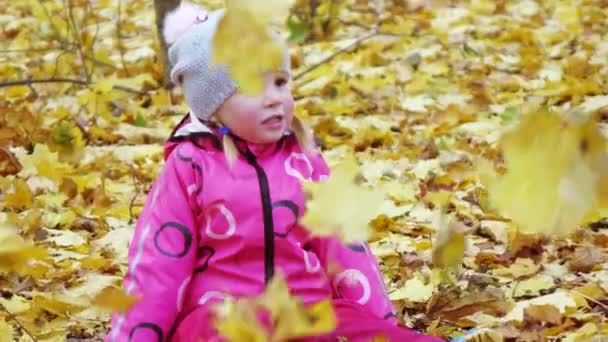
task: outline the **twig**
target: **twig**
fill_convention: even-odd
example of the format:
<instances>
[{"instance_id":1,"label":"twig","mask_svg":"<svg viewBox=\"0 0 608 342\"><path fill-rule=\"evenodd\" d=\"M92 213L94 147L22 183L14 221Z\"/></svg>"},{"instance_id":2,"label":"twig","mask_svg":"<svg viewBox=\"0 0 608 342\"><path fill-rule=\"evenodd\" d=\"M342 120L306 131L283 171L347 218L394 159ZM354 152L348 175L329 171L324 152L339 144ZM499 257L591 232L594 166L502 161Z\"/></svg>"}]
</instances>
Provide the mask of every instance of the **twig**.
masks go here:
<instances>
[{"instance_id":1,"label":"twig","mask_svg":"<svg viewBox=\"0 0 608 342\"><path fill-rule=\"evenodd\" d=\"M130 76L129 72L127 68L124 56L125 55L124 50L122 43L121 30L121 13L122 1L118 0L118 16L116 24L116 33L117 45L120 55L123 70L127 76Z\"/></svg>"},{"instance_id":2,"label":"twig","mask_svg":"<svg viewBox=\"0 0 608 342\"><path fill-rule=\"evenodd\" d=\"M139 184L136 177L134 167L131 165L129 165L131 172L134 187L136 192L134 196L132 198L129 205L129 213L130 217L129 224L133 224L133 208L135 201L139 195L140 193L140 189Z\"/></svg>"},{"instance_id":3,"label":"twig","mask_svg":"<svg viewBox=\"0 0 608 342\"><path fill-rule=\"evenodd\" d=\"M18 80L6 81L0 82L0 88L21 85L27 85L35 83L72 83L82 85L90 85L95 83L84 80L68 78L49 78L47 79L32 79ZM147 93L138 90L123 86L118 85L114 85L113 88L138 95L143 96L147 95Z\"/></svg>"},{"instance_id":4,"label":"twig","mask_svg":"<svg viewBox=\"0 0 608 342\"><path fill-rule=\"evenodd\" d=\"M86 61L82 47L82 43L80 40L80 34L74 18L72 0L68 0L68 13L71 25L73 26L73 39L77 45L77 49L82 65L85 76L88 83L92 82L91 81L91 77L87 68Z\"/></svg>"},{"instance_id":5,"label":"twig","mask_svg":"<svg viewBox=\"0 0 608 342\"><path fill-rule=\"evenodd\" d=\"M361 37L357 39L352 43L345 47L337 51L315 64L314 64L296 75L293 78L294 81L300 78L321 66L324 64L329 62L339 55L343 53L347 52L351 49L357 47L365 41L375 36L379 35L379 29L381 21L381 15L382 7L381 0L374 0L374 9L373 13L375 14L376 18L374 27L366 34Z\"/></svg>"},{"instance_id":6,"label":"twig","mask_svg":"<svg viewBox=\"0 0 608 342\"><path fill-rule=\"evenodd\" d=\"M605 304L601 302L578 291L573 289L571 291L579 295L580 295L586 299L595 303L599 305L606 310L608 310L608 305Z\"/></svg>"},{"instance_id":7,"label":"twig","mask_svg":"<svg viewBox=\"0 0 608 342\"><path fill-rule=\"evenodd\" d=\"M339 22L344 25L347 25L359 27L368 30L373 30L373 27L354 21L350 21L342 19L339 19ZM379 36L402 37L406 36L408 34L403 33L399 33L382 31L379 31L377 32Z\"/></svg>"},{"instance_id":8,"label":"twig","mask_svg":"<svg viewBox=\"0 0 608 342\"><path fill-rule=\"evenodd\" d=\"M40 52L44 52L61 49L60 47L47 47L49 48L29 49L12 49L0 50L0 54L17 53L25 53Z\"/></svg>"},{"instance_id":9,"label":"twig","mask_svg":"<svg viewBox=\"0 0 608 342\"><path fill-rule=\"evenodd\" d=\"M15 316L14 314L9 311L8 310L1 302L0 305L1 309L6 312L11 320L13 320L22 331L26 334L35 342L37 342L37 339L33 337L33 336L20 322Z\"/></svg>"},{"instance_id":10,"label":"twig","mask_svg":"<svg viewBox=\"0 0 608 342\"><path fill-rule=\"evenodd\" d=\"M99 21L98 17L94 14L93 13L93 17L95 21L95 32L93 35L91 42L90 48L89 48L91 55L95 56L94 50L95 42L97 41L99 30ZM86 21L86 19L89 15L89 11L91 10L91 4L90 0L87 0L85 9L85 14L83 17L83 22L82 27ZM95 66L97 64L93 63L91 69L90 71L89 69L89 75L88 80L93 75ZM85 50L84 53L84 58L87 59L87 55Z\"/></svg>"},{"instance_id":11,"label":"twig","mask_svg":"<svg viewBox=\"0 0 608 342\"><path fill-rule=\"evenodd\" d=\"M324 64L329 62L339 55L343 53L347 52L351 49L358 46L363 42L379 34L374 30L359 38L355 41L347 46L335 52L329 56L307 68L293 77L293 80L296 80L313 71Z\"/></svg>"}]
</instances>

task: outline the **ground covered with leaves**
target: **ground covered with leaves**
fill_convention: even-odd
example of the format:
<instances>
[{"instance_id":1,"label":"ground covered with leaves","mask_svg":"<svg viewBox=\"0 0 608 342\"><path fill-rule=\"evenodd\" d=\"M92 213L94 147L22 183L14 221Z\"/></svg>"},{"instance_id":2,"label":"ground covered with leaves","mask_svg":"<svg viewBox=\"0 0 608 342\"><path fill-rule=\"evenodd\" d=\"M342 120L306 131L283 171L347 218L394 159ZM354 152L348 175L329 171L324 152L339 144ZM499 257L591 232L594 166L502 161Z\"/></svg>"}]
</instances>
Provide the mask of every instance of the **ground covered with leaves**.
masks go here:
<instances>
[{"instance_id":1,"label":"ground covered with leaves","mask_svg":"<svg viewBox=\"0 0 608 342\"><path fill-rule=\"evenodd\" d=\"M390 294L403 324L427 333L450 338L476 326L479 340L539 341L557 337L567 342L608 336L608 263L608 221L603 220L605 194L604 133L608 133L608 4L601 0L470 0L422 0L323 2L307 28L291 24L302 43L292 49L293 90L297 100L297 114L313 126L331 165L353 153L360 165L360 181L386 193L378 215L371 222L370 246L379 259ZM72 1L73 8L60 1L5 1L0 19L0 80L0 92L0 341L28 341L101 340L109 326L109 310L130 304L119 289L126 266L126 248L149 187L162 164L162 143L186 112L179 89L168 91L159 86L163 76L157 53L151 1L90 0Z\"/></svg>"}]
</instances>

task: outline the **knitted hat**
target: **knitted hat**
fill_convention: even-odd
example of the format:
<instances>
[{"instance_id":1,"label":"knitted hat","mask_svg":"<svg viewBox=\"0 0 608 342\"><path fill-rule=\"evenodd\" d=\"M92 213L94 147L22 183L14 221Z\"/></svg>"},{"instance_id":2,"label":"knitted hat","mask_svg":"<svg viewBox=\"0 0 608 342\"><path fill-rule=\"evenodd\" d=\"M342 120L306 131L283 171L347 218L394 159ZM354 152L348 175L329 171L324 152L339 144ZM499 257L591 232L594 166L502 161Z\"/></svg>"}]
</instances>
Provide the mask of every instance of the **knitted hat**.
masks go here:
<instances>
[{"instance_id":1,"label":"knitted hat","mask_svg":"<svg viewBox=\"0 0 608 342\"><path fill-rule=\"evenodd\" d=\"M172 66L170 76L173 83L182 86L186 103L191 110L190 114L191 122L195 121L186 132L182 132L178 135L207 130L197 119L204 121L208 120L217 110L237 89L236 83L231 79L228 66L213 64L212 42L219 22L224 15L224 10L209 11L197 5L183 2L179 7L167 15L164 21L163 33L165 40L170 46L168 53L170 62ZM290 73L290 63L286 44L282 42L285 47L285 57L284 66L286 72ZM234 48L238 48L236 41Z\"/></svg>"}]
</instances>

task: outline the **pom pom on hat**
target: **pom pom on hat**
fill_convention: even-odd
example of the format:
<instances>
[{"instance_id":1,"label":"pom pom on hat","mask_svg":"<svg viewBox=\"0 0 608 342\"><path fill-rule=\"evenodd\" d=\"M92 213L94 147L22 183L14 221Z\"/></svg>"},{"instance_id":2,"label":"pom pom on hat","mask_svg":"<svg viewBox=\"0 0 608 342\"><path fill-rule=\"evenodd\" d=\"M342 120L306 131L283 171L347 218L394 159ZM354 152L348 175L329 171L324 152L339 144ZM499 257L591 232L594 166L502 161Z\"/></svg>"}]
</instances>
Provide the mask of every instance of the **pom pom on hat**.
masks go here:
<instances>
[{"instance_id":1,"label":"pom pom on hat","mask_svg":"<svg viewBox=\"0 0 608 342\"><path fill-rule=\"evenodd\" d=\"M189 3L182 3L179 7L167 14L164 20L163 36L168 44L171 45L181 38L194 25L206 21L208 16L208 11L204 8L195 4Z\"/></svg>"}]
</instances>

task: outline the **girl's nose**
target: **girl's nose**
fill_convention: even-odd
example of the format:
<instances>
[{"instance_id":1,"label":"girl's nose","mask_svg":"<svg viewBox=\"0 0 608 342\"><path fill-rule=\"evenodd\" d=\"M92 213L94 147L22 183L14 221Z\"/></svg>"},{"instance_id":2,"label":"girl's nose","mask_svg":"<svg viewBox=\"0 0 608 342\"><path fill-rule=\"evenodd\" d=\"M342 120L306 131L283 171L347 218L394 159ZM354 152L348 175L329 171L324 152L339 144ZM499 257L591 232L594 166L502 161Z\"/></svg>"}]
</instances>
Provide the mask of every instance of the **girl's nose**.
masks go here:
<instances>
[{"instance_id":1,"label":"girl's nose","mask_svg":"<svg viewBox=\"0 0 608 342\"><path fill-rule=\"evenodd\" d=\"M277 105L281 103L281 99L279 91L273 87L268 87L271 89L266 89L264 94L263 105L266 107L272 107Z\"/></svg>"}]
</instances>

